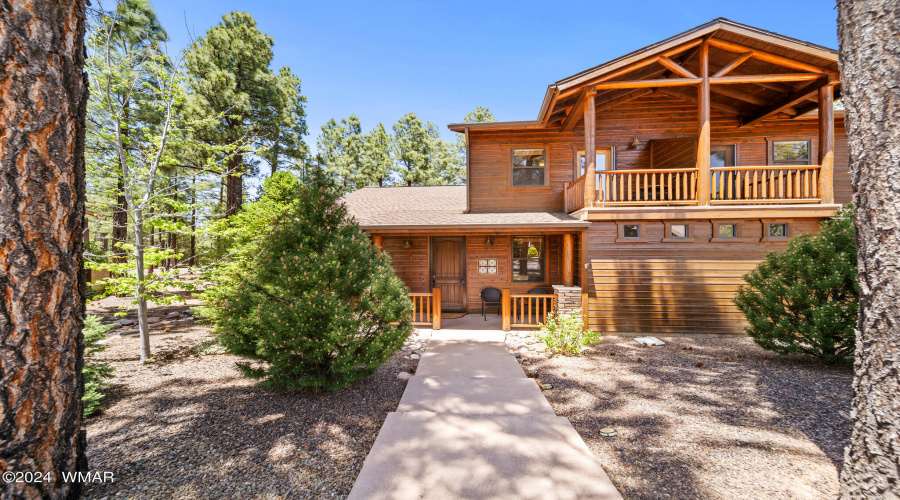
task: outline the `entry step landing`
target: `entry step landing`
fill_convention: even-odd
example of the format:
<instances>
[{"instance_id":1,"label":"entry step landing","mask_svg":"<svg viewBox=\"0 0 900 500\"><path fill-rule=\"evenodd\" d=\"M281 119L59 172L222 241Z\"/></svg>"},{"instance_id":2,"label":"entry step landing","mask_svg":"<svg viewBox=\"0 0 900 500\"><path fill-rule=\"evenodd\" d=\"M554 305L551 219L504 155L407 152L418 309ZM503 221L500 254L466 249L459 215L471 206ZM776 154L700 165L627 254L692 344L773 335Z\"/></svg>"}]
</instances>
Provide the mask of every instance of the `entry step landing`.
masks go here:
<instances>
[{"instance_id":1,"label":"entry step landing","mask_svg":"<svg viewBox=\"0 0 900 500\"><path fill-rule=\"evenodd\" d=\"M429 411L441 413L493 415L544 415L555 416L555 412L533 379L523 378L438 377L425 377L416 375L410 379L397 409L398 412Z\"/></svg>"}]
</instances>

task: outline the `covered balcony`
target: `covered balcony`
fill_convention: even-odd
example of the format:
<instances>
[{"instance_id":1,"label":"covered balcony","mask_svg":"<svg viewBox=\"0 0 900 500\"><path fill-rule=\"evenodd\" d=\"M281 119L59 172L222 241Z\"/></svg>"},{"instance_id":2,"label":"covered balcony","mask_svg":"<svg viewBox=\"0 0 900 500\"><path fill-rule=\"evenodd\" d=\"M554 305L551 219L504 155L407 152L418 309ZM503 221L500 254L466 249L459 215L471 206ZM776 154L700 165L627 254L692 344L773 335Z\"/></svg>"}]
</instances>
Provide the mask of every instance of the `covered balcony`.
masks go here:
<instances>
[{"instance_id":1,"label":"covered balcony","mask_svg":"<svg viewBox=\"0 0 900 500\"><path fill-rule=\"evenodd\" d=\"M643 53L637 53L559 83L548 96L543 117L546 127L558 125L563 132L575 131L577 126L583 126L584 175L565 185L565 209L568 213L589 214L620 207L663 207L698 208L790 205L795 206L833 206L834 134L834 95L841 82L831 55L809 56L816 48L763 44L747 35L723 30L735 27L713 26L707 34L690 39L676 37ZM658 168L628 168L615 170L596 165L597 130L604 130L604 119L619 119L612 110L630 101L654 93L697 104L697 127L690 134L691 160L677 162L679 168L667 168L663 161ZM713 127L711 109L729 117L730 129L717 122L716 135L731 137L752 134L755 128L770 127L789 137L795 119L818 119L818 129L815 153L810 144L805 165L773 161L767 163L717 167L711 163ZM635 122L623 117L621 133L630 135Z\"/></svg>"}]
</instances>

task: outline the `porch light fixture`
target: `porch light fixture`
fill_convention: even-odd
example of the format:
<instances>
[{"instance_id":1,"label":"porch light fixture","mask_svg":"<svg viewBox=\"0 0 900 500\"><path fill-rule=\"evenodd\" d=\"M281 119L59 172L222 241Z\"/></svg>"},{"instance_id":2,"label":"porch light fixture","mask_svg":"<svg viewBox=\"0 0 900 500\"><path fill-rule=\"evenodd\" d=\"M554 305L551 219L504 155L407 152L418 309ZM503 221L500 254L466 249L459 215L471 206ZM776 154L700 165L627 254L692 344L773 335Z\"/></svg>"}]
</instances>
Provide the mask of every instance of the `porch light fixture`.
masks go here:
<instances>
[{"instance_id":1,"label":"porch light fixture","mask_svg":"<svg viewBox=\"0 0 900 500\"><path fill-rule=\"evenodd\" d=\"M411 249L413 245L409 239L407 239L404 244L404 248L407 249Z\"/></svg>"},{"instance_id":2,"label":"porch light fixture","mask_svg":"<svg viewBox=\"0 0 900 500\"><path fill-rule=\"evenodd\" d=\"M491 248L493 245L493 243L490 236L488 236L486 241L485 245L487 248Z\"/></svg>"},{"instance_id":3,"label":"porch light fixture","mask_svg":"<svg viewBox=\"0 0 900 500\"><path fill-rule=\"evenodd\" d=\"M629 146L635 148L639 147L641 143L640 142L636 136L634 136L632 141Z\"/></svg>"}]
</instances>

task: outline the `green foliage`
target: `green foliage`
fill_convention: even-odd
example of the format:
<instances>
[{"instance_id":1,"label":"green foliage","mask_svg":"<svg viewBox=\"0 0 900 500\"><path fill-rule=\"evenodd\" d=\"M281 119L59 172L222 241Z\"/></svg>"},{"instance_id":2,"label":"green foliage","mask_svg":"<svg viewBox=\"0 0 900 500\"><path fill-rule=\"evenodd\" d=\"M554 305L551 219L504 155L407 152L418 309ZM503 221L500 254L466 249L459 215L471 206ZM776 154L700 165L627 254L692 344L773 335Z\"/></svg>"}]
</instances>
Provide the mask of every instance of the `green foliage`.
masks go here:
<instances>
[{"instance_id":1,"label":"green foliage","mask_svg":"<svg viewBox=\"0 0 900 500\"><path fill-rule=\"evenodd\" d=\"M540 256L540 255L537 247L533 246L528 247L527 257L531 258L538 257Z\"/></svg>"},{"instance_id":2,"label":"green foliage","mask_svg":"<svg viewBox=\"0 0 900 500\"><path fill-rule=\"evenodd\" d=\"M270 229L260 234L259 250L248 265L232 265L220 272L217 285L206 292L203 315L212 321L228 352L256 361L237 365L245 376L262 380L264 386L287 389L332 389L345 386L370 375L398 349L411 332L411 305L404 285L393 272L387 254L374 249L367 235L349 219L332 180L322 170L315 170L296 201Z\"/></svg>"},{"instance_id":3,"label":"green foliage","mask_svg":"<svg viewBox=\"0 0 900 500\"><path fill-rule=\"evenodd\" d=\"M398 173L403 183L409 186L458 184L464 180L465 171L463 162L454 146L440 139L438 129L430 122L424 123L413 113L407 113L393 126L394 134L394 157L398 164Z\"/></svg>"},{"instance_id":4,"label":"green foliage","mask_svg":"<svg viewBox=\"0 0 900 500\"><path fill-rule=\"evenodd\" d=\"M600 333L584 329L583 315L579 312L574 312L564 315L552 312L547 315L547 322L542 325L537 337L545 344L551 352L568 356L572 356L580 354L584 346L598 342L601 337Z\"/></svg>"},{"instance_id":5,"label":"green foliage","mask_svg":"<svg viewBox=\"0 0 900 500\"><path fill-rule=\"evenodd\" d=\"M277 74L269 68L274 56L272 37L261 32L252 16L243 12L233 12L224 16L219 24L211 28L193 44L185 59L185 65L190 78L191 98L187 105L192 116L209 118L209 122L197 130L198 137L209 143L224 147L248 140L253 144L252 152L269 162L273 173L281 166L291 167L302 161L308 150L302 139L306 132L305 97L300 94L300 80L287 67L281 68ZM240 173L255 166L244 158L240 148L234 147L227 153L241 165L231 168Z\"/></svg>"},{"instance_id":6,"label":"green foliage","mask_svg":"<svg viewBox=\"0 0 900 500\"><path fill-rule=\"evenodd\" d=\"M277 220L303 193L301 182L293 173L285 171L278 171L263 182L260 199L255 202L245 204L243 209L234 216L213 223L212 231L221 236L230 240L233 255L230 260L234 262L246 262L255 251L254 243L263 235L267 233Z\"/></svg>"},{"instance_id":7,"label":"green foliage","mask_svg":"<svg viewBox=\"0 0 900 500\"><path fill-rule=\"evenodd\" d=\"M477 108L466 115L463 120L463 123L473 123L496 122L496 118L489 109L478 106ZM459 153L460 158L464 163L467 156L467 146L465 134L459 133L457 136L457 140L456 147Z\"/></svg>"},{"instance_id":8,"label":"green foliage","mask_svg":"<svg viewBox=\"0 0 900 500\"><path fill-rule=\"evenodd\" d=\"M102 387L110 385L105 381L112 378L113 369L109 364L91 360L93 354L107 349L108 345L98 343L106 337L105 332L110 329L110 325L102 325L99 317L92 315L86 315L83 331L85 348L84 352L85 362L83 369L85 391L82 398L83 404L83 413L85 417L89 416L101 407L99 402L104 396L101 391Z\"/></svg>"},{"instance_id":9,"label":"green foliage","mask_svg":"<svg viewBox=\"0 0 900 500\"><path fill-rule=\"evenodd\" d=\"M363 137L359 120L354 114L347 119L342 119L340 123L332 119L322 126L322 134L318 137L317 148L317 155L321 164L334 179L342 193L351 192L366 185L359 177L363 144Z\"/></svg>"},{"instance_id":10,"label":"green foliage","mask_svg":"<svg viewBox=\"0 0 900 500\"><path fill-rule=\"evenodd\" d=\"M741 287L735 299L736 304L748 321L747 332L760 347L783 354L798 354L830 362L845 360L853 355L858 311L857 252L855 244L853 210L847 205L834 217L822 223L819 234L805 234L793 238L784 252L769 252L757 268L744 277L747 285Z\"/></svg>"},{"instance_id":11,"label":"green foliage","mask_svg":"<svg viewBox=\"0 0 900 500\"><path fill-rule=\"evenodd\" d=\"M391 173L393 169L393 160L391 153L393 138L386 130L382 123L378 123L363 139L364 145L361 158L361 167L356 184L360 186L389 186Z\"/></svg>"}]
</instances>

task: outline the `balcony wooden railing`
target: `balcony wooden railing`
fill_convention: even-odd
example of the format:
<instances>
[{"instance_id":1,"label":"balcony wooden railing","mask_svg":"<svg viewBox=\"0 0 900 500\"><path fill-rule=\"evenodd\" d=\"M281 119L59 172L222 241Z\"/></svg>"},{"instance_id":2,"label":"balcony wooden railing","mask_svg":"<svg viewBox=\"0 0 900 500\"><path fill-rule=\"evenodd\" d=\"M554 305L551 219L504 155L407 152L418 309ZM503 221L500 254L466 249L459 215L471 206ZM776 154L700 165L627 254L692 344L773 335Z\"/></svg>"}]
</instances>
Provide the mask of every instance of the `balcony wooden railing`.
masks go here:
<instances>
[{"instance_id":1,"label":"balcony wooden railing","mask_svg":"<svg viewBox=\"0 0 900 500\"><path fill-rule=\"evenodd\" d=\"M712 204L749 204L772 203L820 203L819 184L820 165L781 166L747 166L711 168L711 190L710 199Z\"/></svg>"},{"instance_id":2,"label":"balcony wooden railing","mask_svg":"<svg viewBox=\"0 0 900 500\"><path fill-rule=\"evenodd\" d=\"M753 166L719 167L710 169L710 205L737 204L801 203L814 204L822 202L821 165L779 165L775 166ZM698 169L642 169L640 170L600 171L596 173L594 207L614 206L698 205ZM584 208L586 200L584 193L586 178L582 176L565 187L565 206L568 213Z\"/></svg>"},{"instance_id":3,"label":"balcony wooden railing","mask_svg":"<svg viewBox=\"0 0 900 500\"><path fill-rule=\"evenodd\" d=\"M435 288L429 293L409 293L409 296L413 303L414 309L413 311L412 324L418 326L429 326L436 331L441 329L441 288Z\"/></svg>"},{"instance_id":4,"label":"balcony wooden railing","mask_svg":"<svg viewBox=\"0 0 900 500\"><path fill-rule=\"evenodd\" d=\"M502 328L508 332L512 327L526 327L537 328L546 322L547 315L554 310L557 296L553 294L512 294L508 288L501 291L502 297Z\"/></svg>"},{"instance_id":5,"label":"balcony wooden railing","mask_svg":"<svg viewBox=\"0 0 900 500\"><path fill-rule=\"evenodd\" d=\"M595 206L640 205L691 205L697 203L697 169L641 169L639 170L601 171L596 173L599 179Z\"/></svg>"},{"instance_id":6,"label":"balcony wooden railing","mask_svg":"<svg viewBox=\"0 0 900 500\"><path fill-rule=\"evenodd\" d=\"M571 183L567 183L565 186L565 206L566 212L572 212L583 208L585 204L584 186L585 176L586 174L583 175Z\"/></svg>"}]
</instances>

